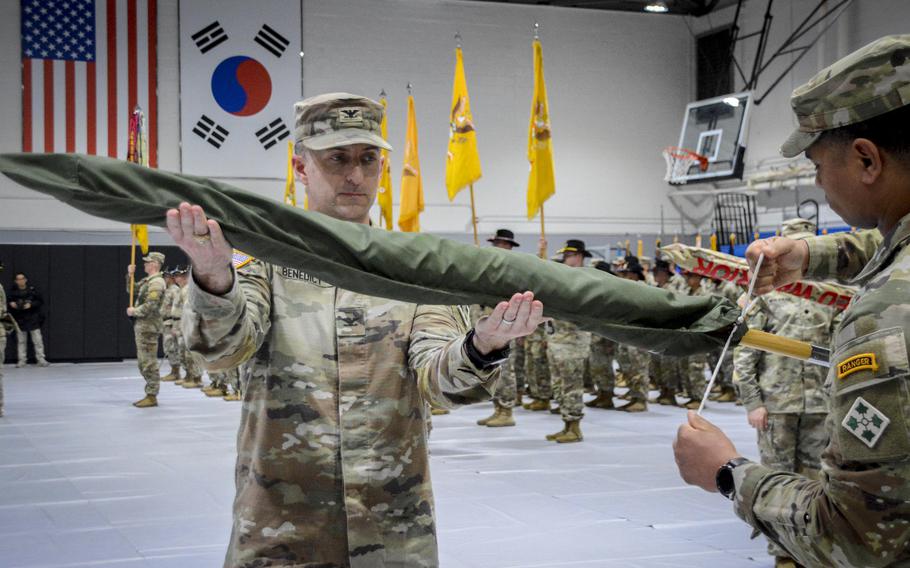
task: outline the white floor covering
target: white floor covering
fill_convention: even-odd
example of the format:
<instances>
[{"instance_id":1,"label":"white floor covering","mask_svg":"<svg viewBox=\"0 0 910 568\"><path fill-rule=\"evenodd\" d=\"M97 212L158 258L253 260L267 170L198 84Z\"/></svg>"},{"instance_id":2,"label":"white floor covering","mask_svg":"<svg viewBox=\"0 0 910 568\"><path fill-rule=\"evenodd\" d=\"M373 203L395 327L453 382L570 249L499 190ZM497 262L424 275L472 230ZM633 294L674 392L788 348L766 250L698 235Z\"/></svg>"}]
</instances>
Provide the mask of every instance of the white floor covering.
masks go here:
<instances>
[{"instance_id":1,"label":"white floor covering","mask_svg":"<svg viewBox=\"0 0 910 568\"><path fill-rule=\"evenodd\" d=\"M230 526L236 427L241 404L206 398L200 392L163 383L158 409L137 410L128 404L142 395L142 385L134 362L99 364L58 364L45 369L5 367L6 415L0 419L0 568L73 567L213 568L221 566ZM678 476L670 445L685 410L652 405L649 413L633 414L588 409L582 424L585 442L561 446L544 440L544 435L562 427L558 415L516 410L517 428L478 428L474 421L490 413L491 405L484 403L435 418L431 440L433 481L436 497L441 564L444 568L569 567L770 567L763 539L750 540L750 529L734 515L730 501L685 485ZM746 457L757 456L754 432L747 426L743 409L730 404L712 404L705 416L723 427Z\"/></svg>"}]
</instances>

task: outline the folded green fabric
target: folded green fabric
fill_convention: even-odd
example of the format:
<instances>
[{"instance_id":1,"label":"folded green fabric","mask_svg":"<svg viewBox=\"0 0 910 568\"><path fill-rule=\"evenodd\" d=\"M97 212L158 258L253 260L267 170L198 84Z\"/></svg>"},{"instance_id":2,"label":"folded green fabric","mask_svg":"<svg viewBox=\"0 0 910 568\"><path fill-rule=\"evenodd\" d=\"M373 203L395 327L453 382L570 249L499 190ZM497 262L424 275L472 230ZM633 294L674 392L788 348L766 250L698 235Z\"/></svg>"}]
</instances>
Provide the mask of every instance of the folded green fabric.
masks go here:
<instances>
[{"instance_id":1,"label":"folded green fabric","mask_svg":"<svg viewBox=\"0 0 910 568\"><path fill-rule=\"evenodd\" d=\"M342 221L278 203L218 181L152 169L109 158L71 154L0 154L0 172L24 186L42 192L91 215L126 223L165 226L165 211L184 201L202 206L209 217L217 220L234 247L268 262L299 269L337 286L360 293L416 303L493 305L519 291L531 290L545 305L545 315L571 322L610 339L659 353L683 355L715 349L723 344L739 311L733 303L718 297L686 297L615 277L599 270L572 268L525 254L468 245L425 234L398 233Z\"/></svg>"}]
</instances>

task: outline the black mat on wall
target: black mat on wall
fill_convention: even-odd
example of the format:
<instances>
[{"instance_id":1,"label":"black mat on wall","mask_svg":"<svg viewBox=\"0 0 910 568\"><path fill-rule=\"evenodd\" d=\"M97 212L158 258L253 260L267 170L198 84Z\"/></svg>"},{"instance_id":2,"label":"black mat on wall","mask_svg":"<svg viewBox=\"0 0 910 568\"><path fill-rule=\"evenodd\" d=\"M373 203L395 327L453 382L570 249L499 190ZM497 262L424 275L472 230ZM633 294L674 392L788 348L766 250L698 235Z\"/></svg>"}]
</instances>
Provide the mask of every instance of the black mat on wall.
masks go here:
<instances>
[{"instance_id":1,"label":"black mat on wall","mask_svg":"<svg viewBox=\"0 0 910 568\"><path fill-rule=\"evenodd\" d=\"M23 272L43 296L45 321L42 327L48 360L52 362L78 362L116 360L136 357L132 325L125 312L129 300L125 284L126 267L130 260L130 248L126 246L40 245L0 245L0 257L5 267L0 274L0 284L8 293L16 272ZM187 264L186 255L176 247L154 247L159 251L165 253L168 265ZM7 336L6 363L15 363L16 355L15 334ZM141 260L138 260L137 279L144 276ZM34 363L34 355L29 345L29 360Z\"/></svg>"}]
</instances>

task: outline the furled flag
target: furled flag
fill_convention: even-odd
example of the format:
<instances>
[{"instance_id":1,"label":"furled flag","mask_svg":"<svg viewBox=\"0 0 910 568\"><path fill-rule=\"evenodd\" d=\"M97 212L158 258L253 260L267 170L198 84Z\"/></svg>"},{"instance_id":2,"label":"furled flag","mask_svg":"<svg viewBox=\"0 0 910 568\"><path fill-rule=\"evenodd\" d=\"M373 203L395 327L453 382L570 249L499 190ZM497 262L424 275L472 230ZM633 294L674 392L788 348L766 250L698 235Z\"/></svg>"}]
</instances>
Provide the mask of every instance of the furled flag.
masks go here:
<instances>
[{"instance_id":1,"label":"furled flag","mask_svg":"<svg viewBox=\"0 0 910 568\"><path fill-rule=\"evenodd\" d=\"M453 84L453 91L450 112L450 134L446 159L446 185L449 199L451 202L460 190L481 178L482 174L477 146L476 133L470 106L469 96L465 77L462 52L460 46L456 51L456 60Z\"/></svg>"},{"instance_id":2,"label":"furled flag","mask_svg":"<svg viewBox=\"0 0 910 568\"><path fill-rule=\"evenodd\" d=\"M286 0L220 0L216 2L194 0L179 2L181 114L181 151L183 172L200 175L273 179L285 160L283 148L294 127L291 119L293 104L301 98L301 50L300 3Z\"/></svg>"},{"instance_id":3,"label":"furled flag","mask_svg":"<svg viewBox=\"0 0 910 568\"><path fill-rule=\"evenodd\" d=\"M146 134L146 123L144 114L141 109L137 108L130 114L129 127L129 133L127 153L127 161L148 167L149 166L147 137ZM139 244L143 255L147 255L149 250L148 226L144 224L132 224L131 229L133 236L133 240Z\"/></svg>"},{"instance_id":4,"label":"furled flag","mask_svg":"<svg viewBox=\"0 0 910 568\"><path fill-rule=\"evenodd\" d=\"M402 232L420 232L419 215L424 209L424 200L418 152L418 135L413 96L408 96L408 108L406 142L404 156L404 162L402 174L400 207L398 223Z\"/></svg>"},{"instance_id":5,"label":"furled flag","mask_svg":"<svg viewBox=\"0 0 910 568\"><path fill-rule=\"evenodd\" d=\"M393 230L392 192L391 171L389 153L387 150L382 150L381 153L383 160L383 168L380 180L377 199L380 210L380 226L384 226L389 231ZM381 124L381 135L383 139L388 139L387 132L387 100L383 93L380 99L384 109L383 118Z\"/></svg>"},{"instance_id":6,"label":"furled flag","mask_svg":"<svg viewBox=\"0 0 910 568\"><path fill-rule=\"evenodd\" d=\"M540 41L535 39L533 43L534 86L528 137L528 158L530 165L527 193L528 219L534 219L544 202L555 193L555 183L552 152L551 131L541 45Z\"/></svg>"},{"instance_id":7,"label":"furled flag","mask_svg":"<svg viewBox=\"0 0 910 568\"><path fill-rule=\"evenodd\" d=\"M296 188L293 164L293 141L289 139L287 146L288 150L287 159L287 167L285 188L284 195L284 203L291 205L296 207Z\"/></svg>"},{"instance_id":8,"label":"furled flag","mask_svg":"<svg viewBox=\"0 0 910 568\"><path fill-rule=\"evenodd\" d=\"M102 155L123 159L127 157L130 113L138 104L148 112L148 163L157 168L157 0L131 0L124 2L97 0L21 0L22 113L23 121L22 149L26 152L74 152Z\"/></svg>"}]
</instances>

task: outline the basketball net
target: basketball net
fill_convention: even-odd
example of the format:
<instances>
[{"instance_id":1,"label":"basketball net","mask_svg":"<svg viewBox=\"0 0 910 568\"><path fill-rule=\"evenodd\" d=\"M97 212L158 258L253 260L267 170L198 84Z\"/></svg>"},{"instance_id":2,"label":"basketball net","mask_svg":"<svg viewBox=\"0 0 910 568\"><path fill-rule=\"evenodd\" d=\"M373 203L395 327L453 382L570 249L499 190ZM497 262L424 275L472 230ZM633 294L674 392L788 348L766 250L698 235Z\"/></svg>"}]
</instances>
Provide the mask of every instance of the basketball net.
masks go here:
<instances>
[{"instance_id":1,"label":"basketball net","mask_svg":"<svg viewBox=\"0 0 910 568\"><path fill-rule=\"evenodd\" d=\"M671 183L682 183L692 166L698 163L701 171L706 171L708 166L708 160L706 157L684 148L674 147L668 147L661 151L666 163L666 172L664 180Z\"/></svg>"}]
</instances>

